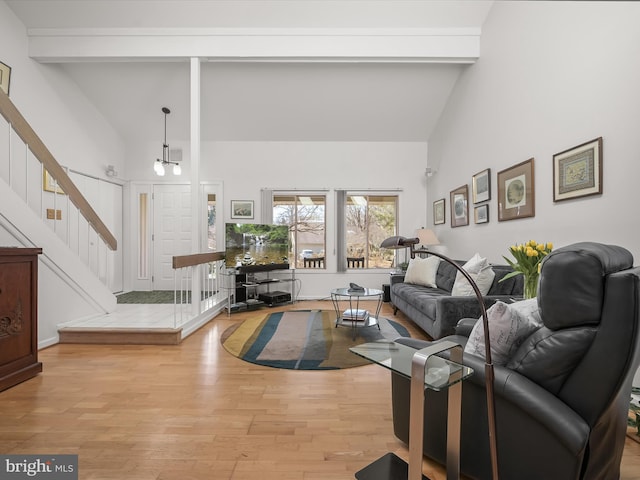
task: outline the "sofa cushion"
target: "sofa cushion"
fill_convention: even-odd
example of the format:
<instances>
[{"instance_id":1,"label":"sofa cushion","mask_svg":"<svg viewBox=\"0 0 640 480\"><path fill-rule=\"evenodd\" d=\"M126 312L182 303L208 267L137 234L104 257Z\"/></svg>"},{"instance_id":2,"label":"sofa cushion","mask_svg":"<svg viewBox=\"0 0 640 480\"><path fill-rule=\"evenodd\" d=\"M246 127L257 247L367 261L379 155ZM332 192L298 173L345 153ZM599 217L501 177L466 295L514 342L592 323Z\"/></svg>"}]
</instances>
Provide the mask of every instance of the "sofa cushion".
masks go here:
<instances>
[{"instance_id":1,"label":"sofa cushion","mask_svg":"<svg viewBox=\"0 0 640 480\"><path fill-rule=\"evenodd\" d=\"M454 266L447 262L441 261L439 265L436 277L436 283L438 288L446 291L450 293L451 292L456 278L457 270ZM463 265L465 263L462 261L458 261L454 261L459 265Z\"/></svg>"},{"instance_id":2,"label":"sofa cushion","mask_svg":"<svg viewBox=\"0 0 640 480\"><path fill-rule=\"evenodd\" d=\"M510 304L499 301L487 310L491 348L492 362L496 365L505 365L525 340L534 332L542 326L536 299L531 299ZM485 358L484 324L480 318L474 326L464 350L466 352Z\"/></svg>"},{"instance_id":3,"label":"sofa cushion","mask_svg":"<svg viewBox=\"0 0 640 480\"><path fill-rule=\"evenodd\" d=\"M506 275L512 273L513 269L509 266L505 265L492 265L492 270L494 271L495 275L493 283L487 295L500 296L522 296L523 292L523 275L515 275L503 281L502 280Z\"/></svg>"},{"instance_id":4,"label":"sofa cushion","mask_svg":"<svg viewBox=\"0 0 640 480\"><path fill-rule=\"evenodd\" d=\"M486 258L482 257L477 253L462 266L462 267L472 278L477 285L482 295L486 295L489 291L493 282L495 275L488 263ZM451 294L454 296L471 296L476 294L463 274L457 272Z\"/></svg>"},{"instance_id":5,"label":"sofa cushion","mask_svg":"<svg viewBox=\"0 0 640 480\"><path fill-rule=\"evenodd\" d=\"M410 260L405 276L404 282L412 284L421 285L434 288L437 287L436 280L436 275L441 259L435 256L429 256L431 257L423 258L417 257Z\"/></svg>"}]
</instances>

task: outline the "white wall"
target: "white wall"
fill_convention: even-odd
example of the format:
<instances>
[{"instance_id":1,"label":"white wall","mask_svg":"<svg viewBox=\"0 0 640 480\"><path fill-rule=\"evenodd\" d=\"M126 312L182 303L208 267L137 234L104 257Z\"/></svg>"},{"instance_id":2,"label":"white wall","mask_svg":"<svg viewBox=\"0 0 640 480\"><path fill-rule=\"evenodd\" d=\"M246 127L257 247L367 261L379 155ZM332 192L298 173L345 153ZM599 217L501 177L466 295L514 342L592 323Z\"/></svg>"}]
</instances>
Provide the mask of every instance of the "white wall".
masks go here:
<instances>
[{"instance_id":1,"label":"white wall","mask_svg":"<svg viewBox=\"0 0 640 480\"><path fill-rule=\"evenodd\" d=\"M562 245L588 240L621 245L629 249L640 264L640 217L635 211L640 165L640 4L633 2L495 2L483 28L480 60L462 74L429 144L429 165L439 171L428 181L429 222L432 226L431 207L433 200L446 197L446 224L436 228L437 235L447 246L449 254L457 258L467 258L477 250L494 262L501 263L509 245L532 239ZM603 137L603 195L554 203L552 192L552 155L600 136ZM531 158L535 157L535 217L502 222L497 221L497 172ZM473 225L473 205L470 205L470 226L451 228L449 192L460 185L471 184L472 175L486 168L491 168L490 224Z\"/></svg>"}]
</instances>

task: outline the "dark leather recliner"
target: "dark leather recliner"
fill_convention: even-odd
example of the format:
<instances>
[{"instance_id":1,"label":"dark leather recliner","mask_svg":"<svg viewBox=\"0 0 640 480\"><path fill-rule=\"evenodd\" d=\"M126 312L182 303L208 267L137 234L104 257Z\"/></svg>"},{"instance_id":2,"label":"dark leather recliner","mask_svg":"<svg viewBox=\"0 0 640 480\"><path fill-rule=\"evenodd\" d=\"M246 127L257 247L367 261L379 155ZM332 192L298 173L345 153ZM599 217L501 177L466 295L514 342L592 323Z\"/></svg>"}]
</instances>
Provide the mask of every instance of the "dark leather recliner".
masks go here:
<instances>
[{"instance_id":1,"label":"dark leather recliner","mask_svg":"<svg viewBox=\"0 0 640 480\"><path fill-rule=\"evenodd\" d=\"M633 268L633 256L622 247L585 242L558 249L543 260L537 301L544 326L526 339L506 365L495 367L495 389L499 478L509 480L565 480L580 479L599 480L618 479L624 446L632 380L640 362L640 268ZM491 479L491 468L488 435L484 367L484 359L471 354L464 354L464 363L474 368L475 374L462 384L461 472L472 479ZM447 393L425 390L424 454L442 464L446 464L446 427ZM393 430L399 439L408 443L410 381L397 374L392 374ZM428 342L413 339L397 340L403 343L422 349ZM467 338L460 334L444 338L465 345Z\"/></svg>"}]
</instances>

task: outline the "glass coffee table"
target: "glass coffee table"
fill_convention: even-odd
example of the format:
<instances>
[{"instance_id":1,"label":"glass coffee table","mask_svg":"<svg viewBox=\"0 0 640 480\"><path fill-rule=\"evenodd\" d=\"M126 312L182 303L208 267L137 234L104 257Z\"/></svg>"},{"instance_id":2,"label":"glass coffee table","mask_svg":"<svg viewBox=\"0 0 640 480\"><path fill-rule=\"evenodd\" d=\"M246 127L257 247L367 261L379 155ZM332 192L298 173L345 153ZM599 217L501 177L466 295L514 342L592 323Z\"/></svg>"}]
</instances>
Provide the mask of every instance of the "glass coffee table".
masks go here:
<instances>
[{"instance_id":1,"label":"glass coffee table","mask_svg":"<svg viewBox=\"0 0 640 480\"><path fill-rule=\"evenodd\" d=\"M379 329L378 319L382 305L383 295L383 290L364 288L360 290L356 290L349 288L338 288L331 291L331 298L336 314L336 328L339 326L346 326L351 328L353 339L356 338L358 329L362 328L375 326ZM373 309L368 309L363 308L369 300L373 300Z\"/></svg>"},{"instance_id":2,"label":"glass coffee table","mask_svg":"<svg viewBox=\"0 0 640 480\"><path fill-rule=\"evenodd\" d=\"M462 381L473 374L473 369L462 364L463 348L458 344L447 340L433 343L425 348L418 350L399 343L384 341L367 343L349 348L351 352L410 379L411 383L410 392L409 463L392 453L388 453L355 474L356 480L394 480L398 479L419 480L429 480L422 472L425 388L439 391L448 389L447 452L447 480L458 480L460 475L460 429ZM436 355L445 351L450 351L449 360Z\"/></svg>"}]
</instances>

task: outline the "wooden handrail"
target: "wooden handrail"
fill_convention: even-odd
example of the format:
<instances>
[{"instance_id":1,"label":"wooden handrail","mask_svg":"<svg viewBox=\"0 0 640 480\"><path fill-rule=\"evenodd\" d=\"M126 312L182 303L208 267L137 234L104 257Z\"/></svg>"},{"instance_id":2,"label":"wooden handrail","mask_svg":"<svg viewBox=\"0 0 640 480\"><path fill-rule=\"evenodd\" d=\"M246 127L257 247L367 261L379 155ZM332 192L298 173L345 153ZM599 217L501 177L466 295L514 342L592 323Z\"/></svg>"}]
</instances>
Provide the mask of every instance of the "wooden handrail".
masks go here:
<instances>
[{"instance_id":1,"label":"wooden handrail","mask_svg":"<svg viewBox=\"0 0 640 480\"><path fill-rule=\"evenodd\" d=\"M109 230L64 170L38 136L7 95L0 88L0 114L11 124L13 129L53 178L64 192L68 195L70 200L112 251L117 249L117 240Z\"/></svg>"},{"instance_id":2,"label":"wooden handrail","mask_svg":"<svg viewBox=\"0 0 640 480\"><path fill-rule=\"evenodd\" d=\"M172 256L172 265L174 269L197 265L225 259L225 252L213 252L211 253L206 253L194 254L179 256Z\"/></svg>"}]
</instances>

